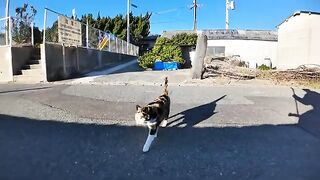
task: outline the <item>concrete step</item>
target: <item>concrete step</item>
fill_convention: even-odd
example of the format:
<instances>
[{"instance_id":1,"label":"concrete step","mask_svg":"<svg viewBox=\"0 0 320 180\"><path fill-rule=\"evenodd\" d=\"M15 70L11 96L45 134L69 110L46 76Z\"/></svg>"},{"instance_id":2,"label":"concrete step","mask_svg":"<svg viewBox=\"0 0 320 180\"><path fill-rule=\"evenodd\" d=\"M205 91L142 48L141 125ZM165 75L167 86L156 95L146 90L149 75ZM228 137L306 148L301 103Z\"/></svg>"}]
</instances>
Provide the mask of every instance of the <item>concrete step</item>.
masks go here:
<instances>
[{"instance_id":1,"label":"concrete step","mask_svg":"<svg viewBox=\"0 0 320 180\"><path fill-rule=\"evenodd\" d=\"M41 64L31 64L23 66L23 70L32 69L41 69Z\"/></svg>"},{"instance_id":2,"label":"concrete step","mask_svg":"<svg viewBox=\"0 0 320 180\"><path fill-rule=\"evenodd\" d=\"M37 76L42 76L43 72L42 74L42 69L41 68L39 69L30 69L20 70L22 71L22 75Z\"/></svg>"},{"instance_id":3,"label":"concrete step","mask_svg":"<svg viewBox=\"0 0 320 180\"><path fill-rule=\"evenodd\" d=\"M44 77L40 76L36 76L22 75L16 75L13 77L13 81L15 82L22 83L35 83L44 82Z\"/></svg>"},{"instance_id":4,"label":"concrete step","mask_svg":"<svg viewBox=\"0 0 320 180\"><path fill-rule=\"evenodd\" d=\"M31 60L27 62L27 65L37 64L41 64L41 60Z\"/></svg>"}]
</instances>

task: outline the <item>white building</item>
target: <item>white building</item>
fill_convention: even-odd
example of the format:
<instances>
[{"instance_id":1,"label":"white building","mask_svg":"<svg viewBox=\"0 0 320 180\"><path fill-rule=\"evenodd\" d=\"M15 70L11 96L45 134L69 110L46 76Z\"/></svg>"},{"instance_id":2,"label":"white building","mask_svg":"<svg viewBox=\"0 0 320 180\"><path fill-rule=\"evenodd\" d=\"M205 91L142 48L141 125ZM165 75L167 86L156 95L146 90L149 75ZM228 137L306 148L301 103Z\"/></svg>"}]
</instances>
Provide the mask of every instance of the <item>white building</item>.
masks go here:
<instances>
[{"instance_id":1,"label":"white building","mask_svg":"<svg viewBox=\"0 0 320 180\"><path fill-rule=\"evenodd\" d=\"M207 55L214 56L240 56L240 59L249 63L249 68L256 68L257 65L266 64L271 60L272 66L278 69L285 69L296 68L301 65L312 64L320 65L320 12L299 11L295 13L282 22L278 27L278 31L252 30L202 30L197 33L204 33L208 38L208 44ZM172 31L168 32L164 32L162 36L170 38L174 35L180 33L193 33L193 31Z\"/></svg>"},{"instance_id":2,"label":"white building","mask_svg":"<svg viewBox=\"0 0 320 180\"><path fill-rule=\"evenodd\" d=\"M208 44L207 55L216 56L227 56L225 57L234 56L239 56L241 60L249 63L249 68L256 68L257 65L266 64L275 62L277 57L277 31L252 30L204 30L202 31L208 38Z\"/></svg>"},{"instance_id":3,"label":"white building","mask_svg":"<svg viewBox=\"0 0 320 180\"><path fill-rule=\"evenodd\" d=\"M216 56L220 57L239 56L240 59L249 63L249 68L256 68L257 65L265 64L272 63L276 61L277 55L277 31L251 30L221 30L201 30L196 33L202 33L206 35L208 39L207 46L207 56ZM180 33L195 33L192 31L166 31L162 33L162 37L170 38L174 35Z\"/></svg>"},{"instance_id":4,"label":"white building","mask_svg":"<svg viewBox=\"0 0 320 180\"><path fill-rule=\"evenodd\" d=\"M297 68L299 65L310 64L316 64L320 65L320 13L314 12L301 11L295 13L289 17L278 26L278 57L275 65L279 69Z\"/></svg>"}]
</instances>

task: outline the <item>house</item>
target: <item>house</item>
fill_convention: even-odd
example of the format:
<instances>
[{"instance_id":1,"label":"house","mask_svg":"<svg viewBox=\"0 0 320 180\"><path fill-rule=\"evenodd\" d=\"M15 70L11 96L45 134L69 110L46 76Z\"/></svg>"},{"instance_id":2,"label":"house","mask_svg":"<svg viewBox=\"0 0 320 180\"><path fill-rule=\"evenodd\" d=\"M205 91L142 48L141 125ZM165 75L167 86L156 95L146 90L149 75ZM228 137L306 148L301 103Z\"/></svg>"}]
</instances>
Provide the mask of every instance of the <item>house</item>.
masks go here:
<instances>
[{"instance_id":1,"label":"house","mask_svg":"<svg viewBox=\"0 0 320 180\"><path fill-rule=\"evenodd\" d=\"M277 43L278 37L276 31L256 30L229 30L212 29L206 30L197 31L197 33L202 33L206 35L208 39L207 44L207 56L216 56L220 57L229 56L237 56L243 61L248 62L250 68L254 68L258 65L264 64L276 61L277 55ZM180 33L194 33L194 31L187 31L163 31L162 37L170 38L174 35Z\"/></svg>"},{"instance_id":2,"label":"house","mask_svg":"<svg viewBox=\"0 0 320 180\"><path fill-rule=\"evenodd\" d=\"M310 64L316 64L320 65L320 12L299 11L290 16L279 25L278 26L278 55L277 60L275 64L278 69L296 68L301 65Z\"/></svg>"},{"instance_id":3,"label":"house","mask_svg":"<svg viewBox=\"0 0 320 180\"><path fill-rule=\"evenodd\" d=\"M151 50L154 47L156 40L160 35L151 35L149 36L148 36L142 39L140 43L140 54Z\"/></svg>"},{"instance_id":4,"label":"house","mask_svg":"<svg viewBox=\"0 0 320 180\"><path fill-rule=\"evenodd\" d=\"M248 62L250 68L255 68L260 65L265 64L269 64L275 61L277 57L277 40L278 36L276 31L260 30L202 30L202 33L206 35L208 39L207 48L207 56L220 56L224 57L237 56L243 61Z\"/></svg>"}]
</instances>

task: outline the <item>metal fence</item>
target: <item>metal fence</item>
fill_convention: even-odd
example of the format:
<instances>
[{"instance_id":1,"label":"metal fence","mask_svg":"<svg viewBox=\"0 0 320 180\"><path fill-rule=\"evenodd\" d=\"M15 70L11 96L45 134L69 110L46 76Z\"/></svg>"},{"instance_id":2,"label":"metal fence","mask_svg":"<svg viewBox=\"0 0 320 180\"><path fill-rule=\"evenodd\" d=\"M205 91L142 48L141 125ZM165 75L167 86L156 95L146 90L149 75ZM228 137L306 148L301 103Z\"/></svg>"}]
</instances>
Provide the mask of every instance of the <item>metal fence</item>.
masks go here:
<instances>
[{"instance_id":1,"label":"metal fence","mask_svg":"<svg viewBox=\"0 0 320 180\"><path fill-rule=\"evenodd\" d=\"M4 18L1 18L0 21L0 46L4 46L11 45L10 36L10 24L9 26L10 22L10 18L8 17Z\"/></svg>"},{"instance_id":2,"label":"metal fence","mask_svg":"<svg viewBox=\"0 0 320 180\"><path fill-rule=\"evenodd\" d=\"M28 22L24 19L13 17L6 17L0 19L0 46L29 46L33 45L33 22Z\"/></svg>"},{"instance_id":3,"label":"metal fence","mask_svg":"<svg viewBox=\"0 0 320 180\"><path fill-rule=\"evenodd\" d=\"M108 31L103 31L90 26L89 25L76 20L74 20L52 10L46 8L44 18L44 36L43 38L44 42L51 43L67 44L73 46L78 46L102 50L112 52L125 54L138 56L139 50L138 46L132 44L122 40L114 35ZM61 24L62 19L68 23L76 26L76 29L65 29L62 33L61 27L64 26L62 22ZM76 39L77 40L72 43L72 39ZM59 28L58 22L61 23ZM61 22L58 21L59 17ZM68 35L65 34L67 31Z\"/></svg>"}]
</instances>

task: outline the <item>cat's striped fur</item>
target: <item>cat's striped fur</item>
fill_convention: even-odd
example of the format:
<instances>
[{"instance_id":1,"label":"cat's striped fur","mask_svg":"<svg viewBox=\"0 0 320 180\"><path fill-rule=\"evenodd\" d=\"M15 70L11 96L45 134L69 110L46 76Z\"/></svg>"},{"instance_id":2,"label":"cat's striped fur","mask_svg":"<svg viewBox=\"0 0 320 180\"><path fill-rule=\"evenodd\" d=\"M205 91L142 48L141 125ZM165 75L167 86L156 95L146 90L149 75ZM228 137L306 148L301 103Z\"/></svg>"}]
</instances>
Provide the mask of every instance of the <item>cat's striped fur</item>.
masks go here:
<instances>
[{"instance_id":1,"label":"cat's striped fur","mask_svg":"<svg viewBox=\"0 0 320 180\"><path fill-rule=\"evenodd\" d=\"M148 126L149 130L149 134L146 142L143 149L144 152L148 151L151 144L155 137L157 137L157 133L159 128L159 126L164 127L166 126L170 111L170 98L168 94L168 79L166 76L164 84L164 92L152 102L143 107L136 105L136 110L135 117L136 123L140 125L144 125Z\"/></svg>"}]
</instances>

